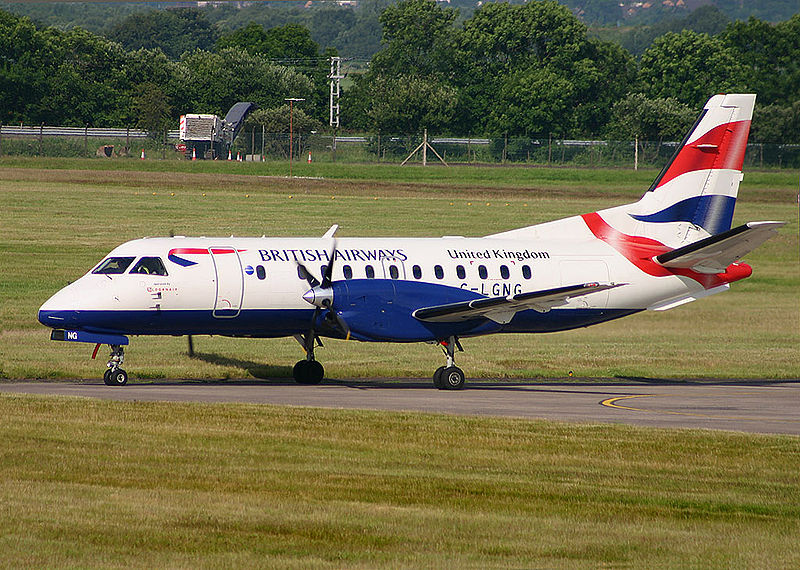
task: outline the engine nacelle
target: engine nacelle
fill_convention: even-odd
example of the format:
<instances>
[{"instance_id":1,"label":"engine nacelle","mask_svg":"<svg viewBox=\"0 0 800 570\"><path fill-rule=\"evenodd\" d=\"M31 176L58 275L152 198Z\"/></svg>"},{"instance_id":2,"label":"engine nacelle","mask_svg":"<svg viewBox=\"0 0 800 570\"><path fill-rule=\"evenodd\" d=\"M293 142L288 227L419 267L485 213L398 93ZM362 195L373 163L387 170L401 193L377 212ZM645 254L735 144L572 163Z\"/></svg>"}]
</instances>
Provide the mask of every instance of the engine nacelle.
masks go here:
<instances>
[{"instance_id":1,"label":"engine nacelle","mask_svg":"<svg viewBox=\"0 0 800 570\"><path fill-rule=\"evenodd\" d=\"M411 315L414 310L427 306L438 305L476 299L482 296L470 290L441 285L400 280L372 279L339 280L333 283L333 305L338 314L347 322L353 338L369 341L391 340L405 342L412 342L444 339L453 335L484 334L500 330L498 323L482 318L460 322L447 322L435 323L419 321Z\"/></svg>"}]
</instances>

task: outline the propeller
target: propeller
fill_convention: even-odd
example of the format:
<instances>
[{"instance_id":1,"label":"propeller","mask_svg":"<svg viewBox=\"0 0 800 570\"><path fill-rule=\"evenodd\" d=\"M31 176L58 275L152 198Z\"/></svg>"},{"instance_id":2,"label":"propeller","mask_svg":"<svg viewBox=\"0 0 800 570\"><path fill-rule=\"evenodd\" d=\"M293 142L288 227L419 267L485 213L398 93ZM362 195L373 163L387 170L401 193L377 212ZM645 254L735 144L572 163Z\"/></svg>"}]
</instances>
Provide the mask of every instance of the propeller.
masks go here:
<instances>
[{"instance_id":1,"label":"propeller","mask_svg":"<svg viewBox=\"0 0 800 570\"><path fill-rule=\"evenodd\" d=\"M314 329L321 311L325 311L325 321L332 327L344 335L345 339L350 340L350 329L346 322L336 311L334 307L334 298L332 286L332 280L333 268L337 250L337 242L333 236L339 225L335 225L322 237L328 237L332 239L332 247L328 256L328 263L324 267L321 281L317 280L313 275L301 262L297 262L301 274L309 284L311 288L301 297L307 302L316 307L313 315L309 334L314 336Z\"/></svg>"}]
</instances>

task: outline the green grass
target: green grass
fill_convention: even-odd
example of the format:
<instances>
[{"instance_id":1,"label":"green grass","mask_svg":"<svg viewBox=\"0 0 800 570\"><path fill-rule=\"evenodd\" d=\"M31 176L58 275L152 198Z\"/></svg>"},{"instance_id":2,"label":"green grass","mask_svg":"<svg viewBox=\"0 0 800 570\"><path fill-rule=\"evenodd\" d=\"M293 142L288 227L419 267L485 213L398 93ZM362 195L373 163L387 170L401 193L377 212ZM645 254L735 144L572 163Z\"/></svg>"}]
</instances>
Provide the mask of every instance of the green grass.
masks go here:
<instances>
[{"instance_id":1,"label":"green grass","mask_svg":"<svg viewBox=\"0 0 800 570\"><path fill-rule=\"evenodd\" d=\"M483 189L504 188L547 190L561 190L624 191L637 195L647 189L657 174L659 169L645 168L635 172L631 169L615 168L577 168L557 167L455 166L450 168L434 165L424 168L416 164L410 164L404 167L394 164L363 164L316 162L309 164L301 160L293 164L292 174L296 177L319 177L330 180L377 181L396 184L409 183L429 185L445 184ZM214 161L137 160L132 158L108 160L103 159L4 157L0 159L0 168L141 172L184 173L289 177L289 161L268 161L261 163ZM798 175L793 169L748 170L745 177L747 187L753 190L782 190L797 193Z\"/></svg>"},{"instance_id":2,"label":"green grass","mask_svg":"<svg viewBox=\"0 0 800 570\"><path fill-rule=\"evenodd\" d=\"M528 168L470 168L434 169L363 166L363 178L383 177L385 181L292 179L228 174L243 165L256 175L258 164L198 163L84 160L42 161L3 159L0 163L2 230L0 234L0 297L0 377L19 378L99 377L106 350L93 362L87 345L49 342L47 330L36 322L36 310L50 295L85 272L115 246L127 240L148 235L321 235L333 222L341 225L340 236L392 235L423 236L451 234L482 235L619 204L634 198L648 185L631 172ZM779 235L746 258L754 266L754 277L733 285L731 291L663 313L646 313L587 329L547 335L504 335L465 340L459 363L471 377L566 377L571 370L576 377L685 377L800 378L800 316L796 184L779 172L763 174L772 181L753 189L749 172L741 189L735 222L773 218L791 222ZM131 377L231 378L287 376L301 352L294 340L243 340L197 337L198 358L187 357L185 339L166 337L136 337L126 355ZM442 360L438 349L427 345L400 345L329 341L319 354L329 377L428 376ZM106 169L142 166L165 168L215 168L217 173L131 171ZM77 166L79 170L49 169L53 166ZM484 175L497 178L483 184Z\"/></svg>"},{"instance_id":3,"label":"green grass","mask_svg":"<svg viewBox=\"0 0 800 570\"><path fill-rule=\"evenodd\" d=\"M288 408L267 406L105 402L93 400L1 395L0 400L0 565L4 567L474 567L635 567L788 568L800 565L800 494L797 477L800 440L796 437L667 430L416 414Z\"/></svg>"}]
</instances>

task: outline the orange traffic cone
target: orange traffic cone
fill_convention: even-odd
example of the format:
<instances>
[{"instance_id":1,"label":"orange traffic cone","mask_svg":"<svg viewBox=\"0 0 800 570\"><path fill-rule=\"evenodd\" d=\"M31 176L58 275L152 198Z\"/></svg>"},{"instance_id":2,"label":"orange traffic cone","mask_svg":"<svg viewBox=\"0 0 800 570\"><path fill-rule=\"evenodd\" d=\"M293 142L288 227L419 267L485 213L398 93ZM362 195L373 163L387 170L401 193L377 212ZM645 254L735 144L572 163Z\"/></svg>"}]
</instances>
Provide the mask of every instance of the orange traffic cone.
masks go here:
<instances>
[{"instance_id":1,"label":"orange traffic cone","mask_svg":"<svg viewBox=\"0 0 800 570\"><path fill-rule=\"evenodd\" d=\"M196 150L193 146L192 152L192 156L191 160L194 161L196 161Z\"/></svg>"},{"instance_id":2,"label":"orange traffic cone","mask_svg":"<svg viewBox=\"0 0 800 570\"><path fill-rule=\"evenodd\" d=\"M140 158L141 160L145 160L145 152L144 148L142 148Z\"/></svg>"},{"instance_id":3,"label":"orange traffic cone","mask_svg":"<svg viewBox=\"0 0 800 570\"><path fill-rule=\"evenodd\" d=\"M241 162L242 161L241 156L241 152L239 152L241 151L237 152L237 161Z\"/></svg>"},{"instance_id":4,"label":"orange traffic cone","mask_svg":"<svg viewBox=\"0 0 800 570\"><path fill-rule=\"evenodd\" d=\"M312 163L312 154L310 150L308 154L308 159L307 161L309 164Z\"/></svg>"},{"instance_id":5,"label":"orange traffic cone","mask_svg":"<svg viewBox=\"0 0 800 570\"><path fill-rule=\"evenodd\" d=\"M227 160L230 161L232 160L232 156L231 151L229 148L228 156Z\"/></svg>"}]
</instances>

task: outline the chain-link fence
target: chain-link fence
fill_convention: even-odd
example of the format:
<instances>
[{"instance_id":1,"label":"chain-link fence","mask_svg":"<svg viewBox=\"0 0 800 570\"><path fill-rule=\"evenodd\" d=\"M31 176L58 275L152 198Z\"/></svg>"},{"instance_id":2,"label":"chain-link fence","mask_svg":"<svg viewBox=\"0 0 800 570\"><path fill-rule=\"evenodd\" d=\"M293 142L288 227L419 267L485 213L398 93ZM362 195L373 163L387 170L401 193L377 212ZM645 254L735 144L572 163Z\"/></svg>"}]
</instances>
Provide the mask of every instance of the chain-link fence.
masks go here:
<instances>
[{"instance_id":1,"label":"chain-link fence","mask_svg":"<svg viewBox=\"0 0 800 570\"><path fill-rule=\"evenodd\" d=\"M671 158L679 143L667 141L622 141L572 140L553 137L542 139L502 136L493 138L428 136L429 147L422 149L423 135L388 135L376 134L337 136L327 134L294 132L291 138L293 159L329 162L401 163L407 159L414 163L422 162L424 149L428 164L443 161L449 164L516 164L597 167L661 167ZM0 131L0 156L101 157L105 158L128 157L140 158L143 152L147 158L170 159L183 159L192 152L179 141L177 131L169 131L153 136L136 129L114 129L55 127L41 126L1 126ZM290 151L290 136L286 133L265 133L259 128L242 130L231 150L231 159L254 160L288 160ZM800 144L751 143L747 147L744 166L754 168L800 168Z\"/></svg>"}]
</instances>

